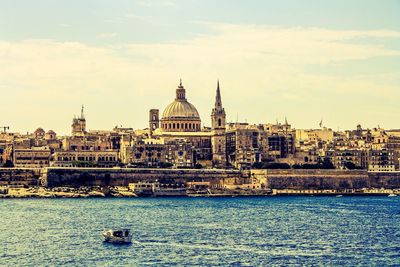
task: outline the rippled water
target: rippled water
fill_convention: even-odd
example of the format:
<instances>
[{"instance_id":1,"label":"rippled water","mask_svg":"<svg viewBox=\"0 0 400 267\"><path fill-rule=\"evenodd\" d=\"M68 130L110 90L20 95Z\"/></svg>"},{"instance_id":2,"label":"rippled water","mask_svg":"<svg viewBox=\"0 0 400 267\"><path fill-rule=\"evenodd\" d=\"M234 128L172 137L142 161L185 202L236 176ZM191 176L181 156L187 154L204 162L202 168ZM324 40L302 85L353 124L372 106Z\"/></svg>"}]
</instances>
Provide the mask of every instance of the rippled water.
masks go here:
<instances>
[{"instance_id":1,"label":"rippled water","mask_svg":"<svg viewBox=\"0 0 400 267\"><path fill-rule=\"evenodd\" d=\"M174 266L178 265L215 266L286 266L291 265L334 266L338 265L351 266L400 266L400 197L338 197L237 197L235 198L150 198L120 199L14 199L0 200L0 266L51 266L55 265L86 266L126 266L149 265ZM132 229L135 241L130 245L115 245L102 243L101 230L110 227L126 227Z\"/></svg>"}]
</instances>

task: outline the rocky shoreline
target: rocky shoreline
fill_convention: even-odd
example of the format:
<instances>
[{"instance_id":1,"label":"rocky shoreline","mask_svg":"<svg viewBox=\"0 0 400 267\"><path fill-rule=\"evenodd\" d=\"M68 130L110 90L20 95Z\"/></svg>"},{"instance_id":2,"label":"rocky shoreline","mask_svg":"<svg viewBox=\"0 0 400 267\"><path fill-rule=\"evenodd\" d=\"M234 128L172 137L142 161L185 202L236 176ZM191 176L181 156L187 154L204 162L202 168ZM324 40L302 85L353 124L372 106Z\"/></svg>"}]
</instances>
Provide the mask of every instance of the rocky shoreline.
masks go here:
<instances>
[{"instance_id":1,"label":"rocky shoreline","mask_svg":"<svg viewBox=\"0 0 400 267\"><path fill-rule=\"evenodd\" d=\"M36 186L34 187L1 186L0 189L0 198L122 198L130 198L139 197L133 192L127 187L118 186L120 187L81 187L77 188L71 187L59 187L49 188ZM239 197L252 196L395 196L400 195L400 190L381 189L352 190L336 191L338 190L292 190L288 189L284 190L255 190L251 189L243 190L214 189L200 192L188 190L186 197ZM156 196L160 198L164 196Z\"/></svg>"},{"instance_id":2,"label":"rocky shoreline","mask_svg":"<svg viewBox=\"0 0 400 267\"><path fill-rule=\"evenodd\" d=\"M52 188L38 187L2 187L0 190L0 198L103 198L108 197L113 198L117 198L121 197L128 198L138 197L135 193L131 191L126 187L109 187L105 188L97 187L82 187L78 188L66 187L56 187ZM264 196L271 195L271 191L265 190L212 190L207 193L205 192L189 192L186 197L215 197L248 196Z\"/></svg>"},{"instance_id":3,"label":"rocky shoreline","mask_svg":"<svg viewBox=\"0 0 400 267\"><path fill-rule=\"evenodd\" d=\"M85 187L78 188L62 187L51 188L39 187L12 187L8 188L4 188L0 189L0 198L86 198L119 197L137 197L133 192L123 191L119 191L107 188L105 189L94 187L95 188Z\"/></svg>"}]
</instances>

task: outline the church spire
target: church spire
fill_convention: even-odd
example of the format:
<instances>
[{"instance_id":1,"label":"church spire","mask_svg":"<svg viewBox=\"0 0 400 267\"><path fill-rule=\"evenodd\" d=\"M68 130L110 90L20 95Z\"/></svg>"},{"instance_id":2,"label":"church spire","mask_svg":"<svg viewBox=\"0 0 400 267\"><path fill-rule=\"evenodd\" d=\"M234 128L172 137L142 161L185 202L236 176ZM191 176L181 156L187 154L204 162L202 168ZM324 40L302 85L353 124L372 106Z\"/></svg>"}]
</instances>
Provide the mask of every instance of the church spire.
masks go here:
<instances>
[{"instance_id":1,"label":"church spire","mask_svg":"<svg viewBox=\"0 0 400 267\"><path fill-rule=\"evenodd\" d=\"M211 139L213 166L225 167L227 162L226 147L226 116L224 108L222 106L222 102L220 88L219 79L217 85L215 101L215 106L212 110L211 117L211 121L212 135Z\"/></svg>"},{"instance_id":2,"label":"church spire","mask_svg":"<svg viewBox=\"0 0 400 267\"><path fill-rule=\"evenodd\" d=\"M217 110L221 110L222 108L222 101L221 97L220 88L219 79L217 82L216 100L215 103L215 109Z\"/></svg>"}]
</instances>

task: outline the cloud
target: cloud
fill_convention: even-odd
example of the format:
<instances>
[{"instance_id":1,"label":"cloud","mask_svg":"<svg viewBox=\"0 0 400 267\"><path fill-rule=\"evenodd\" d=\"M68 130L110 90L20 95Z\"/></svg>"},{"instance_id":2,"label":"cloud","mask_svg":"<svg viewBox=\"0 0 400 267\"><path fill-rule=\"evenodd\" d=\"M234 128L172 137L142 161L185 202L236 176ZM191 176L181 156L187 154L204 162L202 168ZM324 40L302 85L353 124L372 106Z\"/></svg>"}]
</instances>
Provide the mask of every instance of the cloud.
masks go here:
<instances>
[{"instance_id":1,"label":"cloud","mask_svg":"<svg viewBox=\"0 0 400 267\"><path fill-rule=\"evenodd\" d=\"M310 72L307 66L320 66L338 64L346 69L349 61L362 61L378 57L400 57L400 49L389 48L368 40L399 40L400 32L383 30L376 31L346 31L311 28L262 27L250 25L208 24L214 32L208 35L200 35L193 39L166 43L126 44L102 46L92 46L77 42L60 42L52 40L27 40L19 42L0 42L0 90L6 102L1 105L0 114L6 114L8 110L14 110L12 119L16 123L15 128L30 129L52 122L54 129L66 132L72 112L83 103L87 105L91 128L110 128L117 123L143 129L147 124L147 109L156 107L161 109L174 99L174 90L179 78L183 78L189 100L198 107L204 123L208 126L216 80L221 79L223 100L230 118L234 119L239 111L250 121L262 123L287 115L302 127L312 120L318 121L322 115L337 125L351 125L357 116L374 123L380 119L382 124L389 123L390 117L382 118L382 113L389 109L393 113L391 104L376 104L376 100L384 95L391 95L391 100L399 96L399 70L380 66L374 75L345 76L335 73L324 73ZM348 110L355 106L360 113L351 115L335 111L335 105L342 105L342 110ZM98 38L113 38L117 33L102 33ZM375 104L380 113L374 114L369 105ZM362 118L363 114L368 114L368 118ZM27 121L26 115L33 116Z\"/></svg>"},{"instance_id":2,"label":"cloud","mask_svg":"<svg viewBox=\"0 0 400 267\"><path fill-rule=\"evenodd\" d=\"M136 2L136 4L147 7L173 7L177 5L177 4L175 0L140 0Z\"/></svg>"},{"instance_id":3,"label":"cloud","mask_svg":"<svg viewBox=\"0 0 400 267\"><path fill-rule=\"evenodd\" d=\"M119 34L115 32L110 32L112 33L101 33L97 35L97 38L100 39L111 39L117 36Z\"/></svg>"}]
</instances>

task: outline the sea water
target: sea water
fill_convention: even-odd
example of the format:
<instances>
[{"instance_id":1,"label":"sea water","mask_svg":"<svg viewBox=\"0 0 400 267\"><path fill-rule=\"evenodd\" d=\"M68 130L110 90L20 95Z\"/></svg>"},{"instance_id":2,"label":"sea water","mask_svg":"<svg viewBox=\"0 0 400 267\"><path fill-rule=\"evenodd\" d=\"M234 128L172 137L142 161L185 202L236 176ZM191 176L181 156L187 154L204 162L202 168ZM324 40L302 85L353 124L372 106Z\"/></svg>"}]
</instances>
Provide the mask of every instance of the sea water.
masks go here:
<instances>
[{"instance_id":1,"label":"sea water","mask_svg":"<svg viewBox=\"0 0 400 267\"><path fill-rule=\"evenodd\" d=\"M382 266L400 266L400 197L236 197L232 198L142 198L120 199L100 198L92 199L0 199L0 266L213 266ZM129 245L114 245L103 242L101 234L104 228L130 228L133 234L133 243Z\"/></svg>"}]
</instances>

